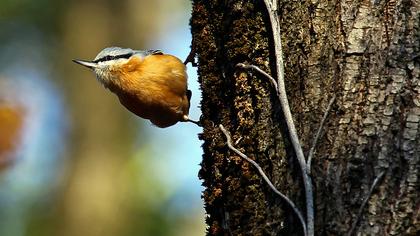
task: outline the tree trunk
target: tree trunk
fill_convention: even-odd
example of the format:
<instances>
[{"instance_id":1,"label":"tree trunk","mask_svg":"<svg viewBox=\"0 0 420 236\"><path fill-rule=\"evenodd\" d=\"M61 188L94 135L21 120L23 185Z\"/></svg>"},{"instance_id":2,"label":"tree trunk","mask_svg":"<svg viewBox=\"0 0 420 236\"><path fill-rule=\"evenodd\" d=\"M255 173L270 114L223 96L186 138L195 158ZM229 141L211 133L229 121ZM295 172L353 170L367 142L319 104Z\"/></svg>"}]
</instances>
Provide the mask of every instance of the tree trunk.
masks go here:
<instances>
[{"instance_id":1,"label":"tree trunk","mask_svg":"<svg viewBox=\"0 0 420 236\"><path fill-rule=\"evenodd\" d=\"M419 174L420 144L419 131L420 109L420 57L419 0L389 1L324 1L303 1L283 0L279 7L285 66L285 82L291 108L304 152L308 152L330 98L336 95L337 99L330 112L312 163L312 177L314 185L316 235L346 235L354 227L354 234L367 235L414 235L420 230L419 211ZM278 189L290 198L305 212L303 188L300 171L288 138L275 92L267 79L255 72L240 70L234 66L238 63L254 64L276 77L273 40L268 14L263 1L194 0L192 19L193 48L197 54L199 79L202 91L202 118L204 130L202 136L204 153L200 175L205 187L203 194L207 215L208 235L302 235L302 229L291 209L268 188L254 167L229 150L217 124L223 124L230 132L237 148L258 162ZM371 197L367 196L373 182L382 172L386 173L374 189ZM358 223L358 213L363 200L369 198Z\"/></svg>"}]
</instances>

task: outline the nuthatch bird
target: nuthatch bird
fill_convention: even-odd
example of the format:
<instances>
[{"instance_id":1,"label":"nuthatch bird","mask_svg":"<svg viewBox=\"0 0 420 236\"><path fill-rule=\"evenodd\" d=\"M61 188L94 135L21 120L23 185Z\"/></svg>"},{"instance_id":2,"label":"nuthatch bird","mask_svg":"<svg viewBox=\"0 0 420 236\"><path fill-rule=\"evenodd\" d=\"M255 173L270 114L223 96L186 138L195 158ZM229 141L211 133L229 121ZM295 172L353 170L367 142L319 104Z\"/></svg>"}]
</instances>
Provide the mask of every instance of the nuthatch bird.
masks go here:
<instances>
[{"instance_id":1,"label":"nuthatch bird","mask_svg":"<svg viewBox=\"0 0 420 236\"><path fill-rule=\"evenodd\" d=\"M149 50L145 51L128 49L130 48L109 47L102 50L93 61L77 60L72 61L92 69L95 73L97 78L104 86L117 95L122 105L138 116L149 120L155 125L162 128L168 127L173 125L180 121L189 121L197 124L197 122L190 120L188 116L190 104L191 92L187 87L187 80L186 67L181 60L174 56L166 54L159 50Z\"/></svg>"}]
</instances>

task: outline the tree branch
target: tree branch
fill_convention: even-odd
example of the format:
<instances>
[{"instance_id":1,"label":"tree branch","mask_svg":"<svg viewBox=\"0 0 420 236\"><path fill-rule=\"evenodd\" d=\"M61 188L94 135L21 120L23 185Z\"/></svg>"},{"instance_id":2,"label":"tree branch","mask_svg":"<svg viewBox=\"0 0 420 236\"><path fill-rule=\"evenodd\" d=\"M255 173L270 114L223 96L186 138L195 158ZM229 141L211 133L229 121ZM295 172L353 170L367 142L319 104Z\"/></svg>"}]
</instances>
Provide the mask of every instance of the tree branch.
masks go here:
<instances>
[{"instance_id":1,"label":"tree branch","mask_svg":"<svg viewBox=\"0 0 420 236\"><path fill-rule=\"evenodd\" d=\"M325 122L333 104L336 98L336 95L334 94L329 103L321 121L317 132L313 140L313 143L309 152L307 160L307 169L309 175L311 172L311 162L314 155L316 146L323 128Z\"/></svg>"},{"instance_id":2,"label":"tree branch","mask_svg":"<svg viewBox=\"0 0 420 236\"><path fill-rule=\"evenodd\" d=\"M306 202L307 216L307 227L309 236L314 236L314 225L313 194L312 184L307 168L307 166L303 152L297 136L296 130L294 127L293 121L289 105L288 106L287 98L288 97L284 98L281 92L281 88L279 88L277 83L275 79L270 75L257 66L253 65L247 65L242 63L238 63L236 67L247 69L253 69L260 73L269 79L273 86L276 90L277 96L280 102L289 132L289 136L291 140L301 169L302 175L305 191ZM287 115L290 118L286 118Z\"/></svg>"},{"instance_id":3,"label":"tree branch","mask_svg":"<svg viewBox=\"0 0 420 236\"><path fill-rule=\"evenodd\" d=\"M276 92L278 92L278 88L276 80L270 75L257 66L253 65L250 65L242 63L239 63L235 66L244 69L251 69L255 70L266 77L268 79L269 79L272 85L275 89Z\"/></svg>"},{"instance_id":4,"label":"tree branch","mask_svg":"<svg viewBox=\"0 0 420 236\"><path fill-rule=\"evenodd\" d=\"M385 174L386 170L384 170L376 177L372 184L366 197L362 203L358 211L358 213L356 217L356 220L354 221L352 226L350 230L347 235L347 236L351 236L354 235L356 228L362 216L363 211L366 205L372 194L374 189L379 182Z\"/></svg>"},{"instance_id":5,"label":"tree branch","mask_svg":"<svg viewBox=\"0 0 420 236\"><path fill-rule=\"evenodd\" d=\"M274 186L260 166L253 160L251 159L246 155L241 152L232 145L232 141L231 137L229 133L224 127L221 123L219 126L220 129L223 133L225 135L228 147L238 155L253 165L258 171L263 178L264 180L274 192L282 198L293 210L298 217L301 223L304 233L305 236L307 235L306 223L301 213L296 206L287 196L283 194Z\"/></svg>"},{"instance_id":6,"label":"tree branch","mask_svg":"<svg viewBox=\"0 0 420 236\"><path fill-rule=\"evenodd\" d=\"M270 19L275 50L276 66L278 91L278 95L285 119L289 132L290 139L300 166L305 190L307 223L308 235L313 236L314 234L314 218L313 195L312 181L307 171L307 165L294 123L287 97L284 80L284 70L283 53L282 48L279 17L277 9L277 0L264 0Z\"/></svg>"}]
</instances>

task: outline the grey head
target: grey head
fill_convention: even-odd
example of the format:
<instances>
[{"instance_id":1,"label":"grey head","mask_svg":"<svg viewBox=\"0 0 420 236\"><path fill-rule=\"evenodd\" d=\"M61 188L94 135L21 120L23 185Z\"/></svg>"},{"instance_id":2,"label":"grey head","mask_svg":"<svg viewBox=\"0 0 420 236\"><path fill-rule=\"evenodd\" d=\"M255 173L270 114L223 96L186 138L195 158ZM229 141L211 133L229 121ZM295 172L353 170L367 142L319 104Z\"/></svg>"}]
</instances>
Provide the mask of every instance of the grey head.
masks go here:
<instances>
[{"instance_id":1,"label":"grey head","mask_svg":"<svg viewBox=\"0 0 420 236\"><path fill-rule=\"evenodd\" d=\"M129 48L113 47L108 47L99 52L95 59L91 61L85 60L72 60L76 63L92 69L95 73L98 79L105 85L109 82L115 79L113 74L111 72L112 67L120 65L126 63L131 57L136 56L142 58L146 57L147 55L156 54L162 54L162 51L158 50L148 50L144 51L140 50L134 50Z\"/></svg>"},{"instance_id":2,"label":"grey head","mask_svg":"<svg viewBox=\"0 0 420 236\"><path fill-rule=\"evenodd\" d=\"M147 51L139 50L134 50L130 48L113 47L109 47L104 49L100 52L98 54L93 61L81 60L73 60L73 62L77 63L92 69L107 65L113 64L118 60L122 61L127 60L133 56L137 56L144 59L147 55L156 54L163 54L161 50L145 50Z\"/></svg>"},{"instance_id":3,"label":"grey head","mask_svg":"<svg viewBox=\"0 0 420 236\"><path fill-rule=\"evenodd\" d=\"M121 59L128 59L132 56L134 55L135 51L129 48L111 47L103 49L97 56L96 56L94 60L90 61L86 60L73 60L73 63L74 62L87 67L91 69L99 68L108 64L114 63L116 60Z\"/></svg>"}]
</instances>

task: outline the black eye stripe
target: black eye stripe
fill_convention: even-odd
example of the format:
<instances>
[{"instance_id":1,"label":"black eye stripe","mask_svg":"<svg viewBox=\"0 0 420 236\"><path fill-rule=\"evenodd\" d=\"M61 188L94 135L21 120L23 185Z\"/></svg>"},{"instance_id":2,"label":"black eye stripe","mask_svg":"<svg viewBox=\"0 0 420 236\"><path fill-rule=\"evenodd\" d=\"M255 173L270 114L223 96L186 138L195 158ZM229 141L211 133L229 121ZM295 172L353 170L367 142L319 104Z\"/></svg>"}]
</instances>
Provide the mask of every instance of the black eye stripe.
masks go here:
<instances>
[{"instance_id":1,"label":"black eye stripe","mask_svg":"<svg viewBox=\"0 0 420 236\"><path fill-rule=\"evenodd\" d=\"M126 58L126 59L130 58L133 54L134 53L128 53L126 54L125 54L113 56L108 55L93 61L94 62L96 63L100 62L113 60L122 58Z\"/></svg>"}]
</instances>

